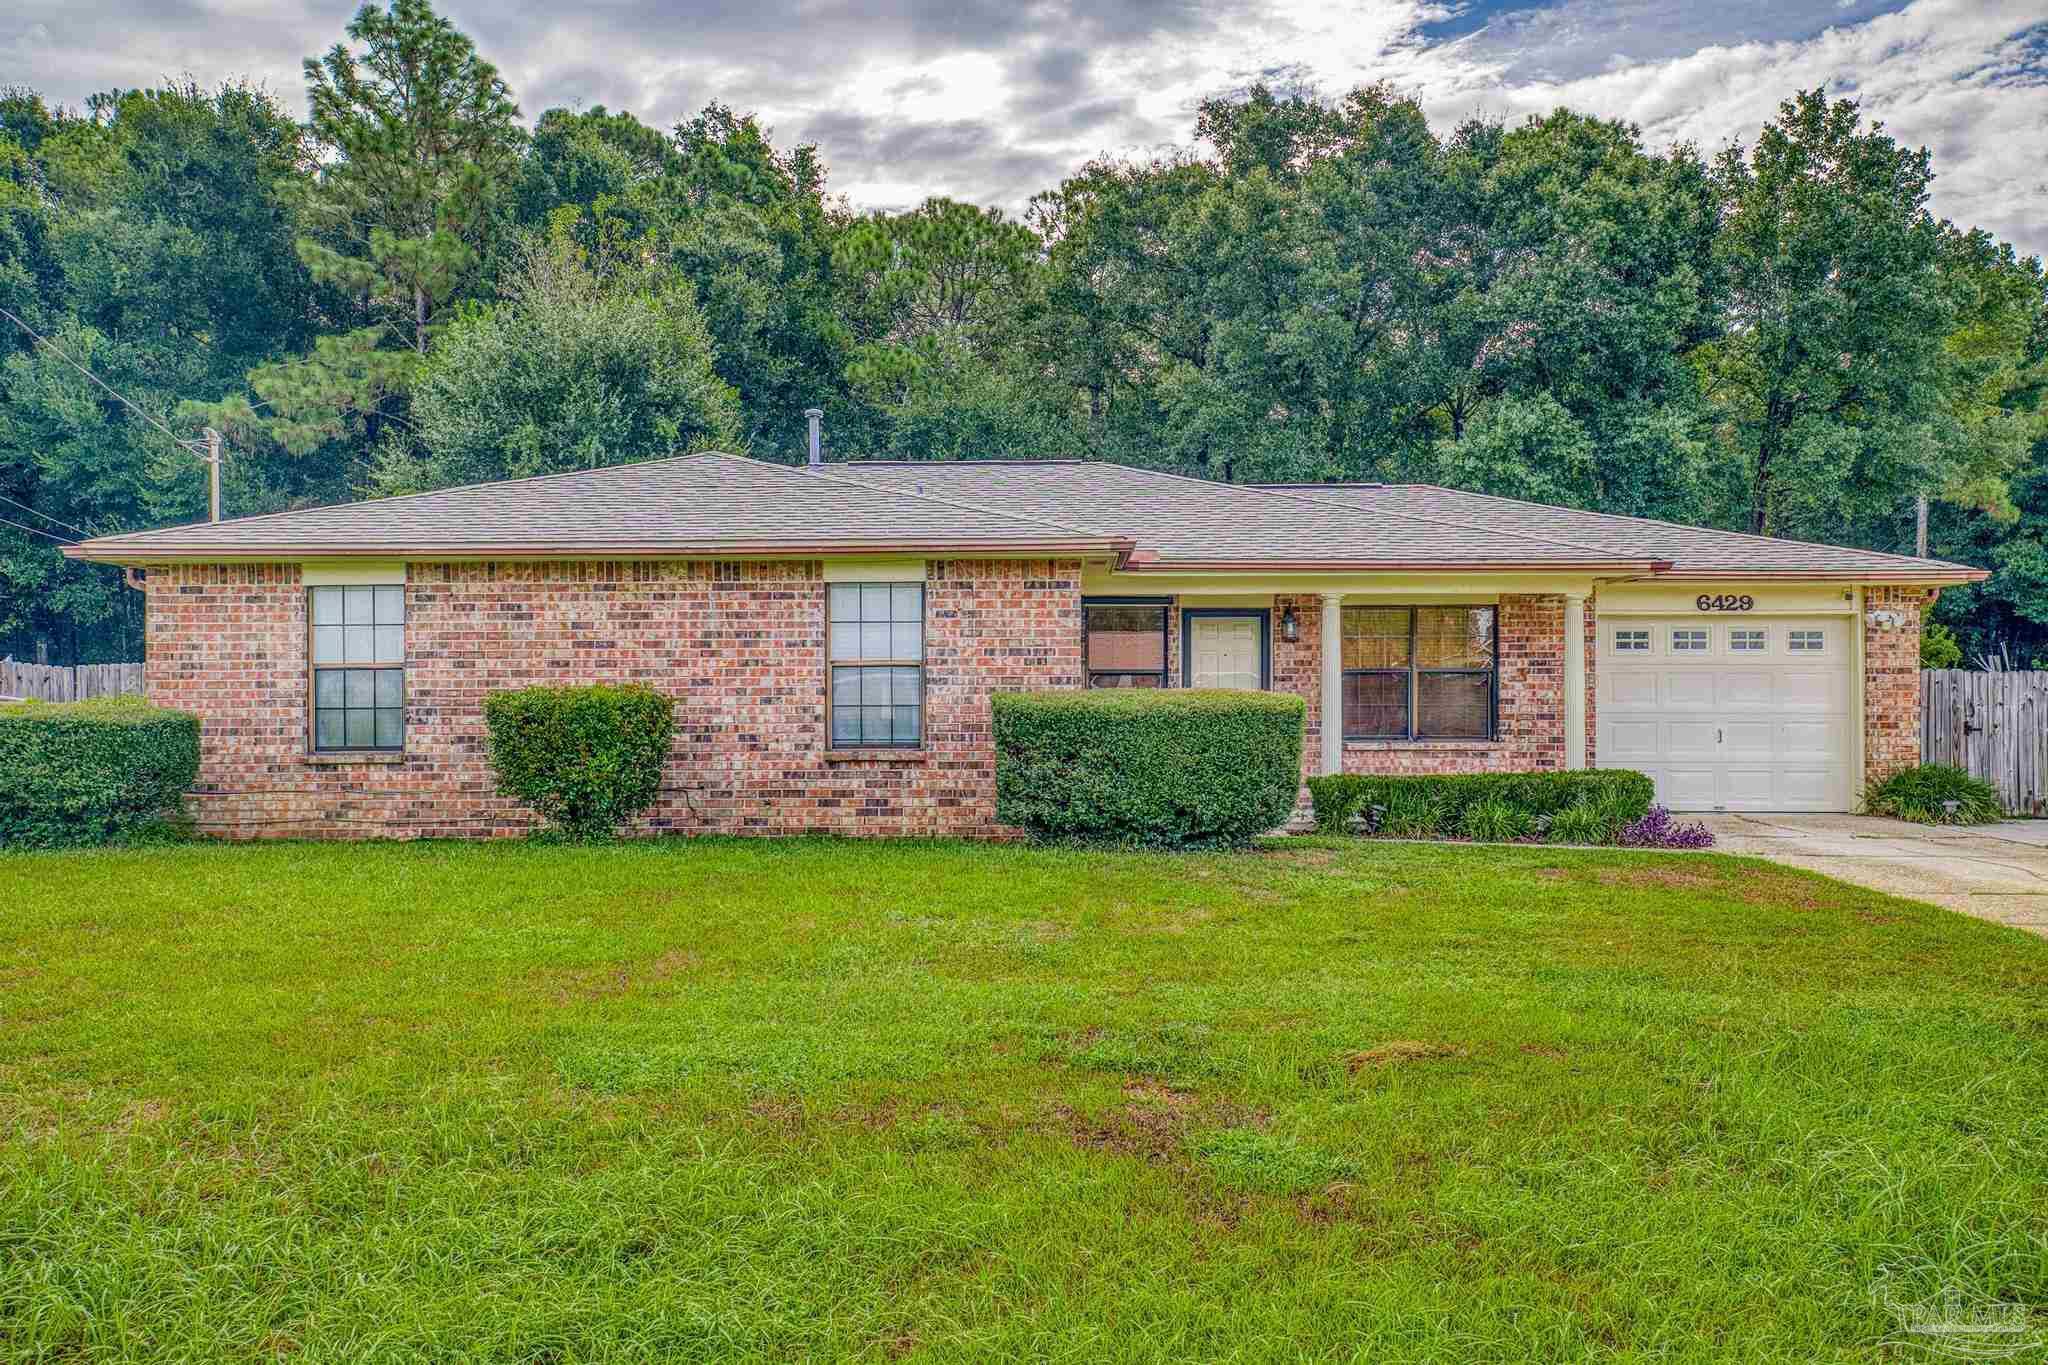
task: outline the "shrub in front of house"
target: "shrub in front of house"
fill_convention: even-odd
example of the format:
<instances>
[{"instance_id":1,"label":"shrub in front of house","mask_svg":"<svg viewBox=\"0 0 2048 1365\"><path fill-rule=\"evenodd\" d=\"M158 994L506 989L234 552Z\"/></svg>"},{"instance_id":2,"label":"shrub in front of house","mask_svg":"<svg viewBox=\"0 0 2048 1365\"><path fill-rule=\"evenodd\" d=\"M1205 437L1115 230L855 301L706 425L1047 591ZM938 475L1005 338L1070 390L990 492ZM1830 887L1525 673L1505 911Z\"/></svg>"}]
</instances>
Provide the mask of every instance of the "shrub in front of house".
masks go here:
<instances>
[{"instance_id":1,"label":"shrub in front of house","mask_svg":"<svg viewBox=\"0 0 2048 1365\"><path fill-rule=\"evenodd\" d=\"M122 696L67 703L28 701L0 705L0 847L62 847L103 843L161 821L196 779L199 760L199 720L191 714L150 705L140 697Z\"/></svg>"},{"instance_id":2,"label":"shrub in front of house","mask_svg":"<svg viewBox=\"0 0 2048 1365\"><path fill-rule=\"evenodd\" d=\"M659 792L674 725L671 700L646 686L535 687L491 694L484 705L491 761L501 792L528 805L559 831L580 838L605 838L654 804Z\"/></svg>"},{"instance_id":3,"label":"shrub in front of house","mask_svg":"<svg viewBox=\"0 0 2048 1365\"><path fill-rule=\"evenodd\" d=\"M1608 842L1624 827L1645 817L1654 796L1654 783L1643 773L1618 768L1529 773L1398 776L1344 774L1308 778L1319 831L1345 833L1361 826L1369 833L1400 837L1452 836L1495 841L1526 837L1539 831L1559 842Z\"/></svg>"},{"instance_id":4,"label":"shrub in front of house","mask_svg":"<svg viewBox=\"0 0 2048 1365\"><path fill-rule=\"evenodd\" d=\"M1897 771L1866 792L1865 803L1868 812L1925 824L1983 824L2003 819L2005 812L1996 787L1958 767L1939 764L1926 764Z\"/></svg>"},{"instance_id":5,"label":"shrub in front of house","mask_svg":"<svg viewBox=\"0 0 2048 1365\"><path fill-rule=\"evenodd\" d=\"M1239 845L1286 822L1298 797L1305 713L1304 700L1291 694L1226 690L1116 690L1001 693L992 697L998 820L1026 829L1034 838L1163 847L1211 847Z\"/></svg>"}]
</instances>

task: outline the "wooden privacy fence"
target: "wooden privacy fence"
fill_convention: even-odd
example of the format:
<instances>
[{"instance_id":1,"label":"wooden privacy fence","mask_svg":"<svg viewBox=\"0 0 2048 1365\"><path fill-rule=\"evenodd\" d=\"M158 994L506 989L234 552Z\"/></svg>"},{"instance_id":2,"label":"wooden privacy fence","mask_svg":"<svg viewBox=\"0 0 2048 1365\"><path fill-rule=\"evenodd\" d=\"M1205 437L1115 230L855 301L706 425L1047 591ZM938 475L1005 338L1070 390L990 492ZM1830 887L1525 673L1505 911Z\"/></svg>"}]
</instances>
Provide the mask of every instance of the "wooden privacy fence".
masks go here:
<instances>
[{"instance_id":1,"label":"wooden privacy fence","mask_svg":"<svg viewBox=\"0 0 2048 1365\"><path fill-rule=\"evenodd\" d=\"M39 665L0 658L0 698L35 698L51 701L70 701L132 693L139 694L143 692L143 666L140 662L75 666Z\"/></svg>"},{"instance_id":2,"label":"wooden privacy fence","mask_svg":"<svg viewBox=\"0 0 2048 1365\"><path fill-rule=\"evenodd\" d=\"M2008 671L1923 670L1922 762L1952 765L1994 784L2010 814L2048 814L2048 672Z\"/></svg>"}]
</instances>

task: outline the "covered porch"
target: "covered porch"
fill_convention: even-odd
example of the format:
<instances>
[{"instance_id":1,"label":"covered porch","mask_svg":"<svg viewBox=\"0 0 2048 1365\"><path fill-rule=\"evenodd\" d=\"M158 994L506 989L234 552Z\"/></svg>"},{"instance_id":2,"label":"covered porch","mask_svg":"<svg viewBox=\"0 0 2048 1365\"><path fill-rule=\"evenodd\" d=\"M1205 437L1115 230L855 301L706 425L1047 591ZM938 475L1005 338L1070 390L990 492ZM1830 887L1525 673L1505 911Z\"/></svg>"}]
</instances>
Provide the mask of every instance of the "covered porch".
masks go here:
<instances>
[{"instance_id":1,"label":"covered porch","mask_svg":"<svg viewBox=\"0 0 2048 1365\"><path fill-rule=\"evenodd\" d=\"M1083 650L1089 687L1255 687L1297 693L1309 704L1303 773L1529 771L1591 766L1591 637L1595 580L1580 574L1202 574L1117 571L1090 566L1083 580Z\"/></svg>"}]
</instances>

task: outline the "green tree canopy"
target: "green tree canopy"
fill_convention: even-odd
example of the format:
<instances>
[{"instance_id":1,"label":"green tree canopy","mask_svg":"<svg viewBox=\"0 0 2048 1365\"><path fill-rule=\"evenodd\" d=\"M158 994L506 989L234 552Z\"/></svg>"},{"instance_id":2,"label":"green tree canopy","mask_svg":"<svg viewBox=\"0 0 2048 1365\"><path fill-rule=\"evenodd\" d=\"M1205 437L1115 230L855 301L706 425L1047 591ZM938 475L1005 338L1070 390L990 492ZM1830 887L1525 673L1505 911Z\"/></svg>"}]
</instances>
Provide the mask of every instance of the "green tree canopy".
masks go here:
<instances>
[{"instance_id":1,"label":"green tree canopy","mask_svg":"<svg viewBox=\"0 0 2048 1365\"><path fill-rule=\"evenodd\" d=\"M378 490L391 493L625 463L707 448L736 449L739 439L738 397L713 371L710 339L686 282L636 272L602 279L570 236L564 229L530 247L498 304L472 307L451 323L417 379L412 406L418 441L389 442L375 471Z\"/></svg>"}]
</instances>

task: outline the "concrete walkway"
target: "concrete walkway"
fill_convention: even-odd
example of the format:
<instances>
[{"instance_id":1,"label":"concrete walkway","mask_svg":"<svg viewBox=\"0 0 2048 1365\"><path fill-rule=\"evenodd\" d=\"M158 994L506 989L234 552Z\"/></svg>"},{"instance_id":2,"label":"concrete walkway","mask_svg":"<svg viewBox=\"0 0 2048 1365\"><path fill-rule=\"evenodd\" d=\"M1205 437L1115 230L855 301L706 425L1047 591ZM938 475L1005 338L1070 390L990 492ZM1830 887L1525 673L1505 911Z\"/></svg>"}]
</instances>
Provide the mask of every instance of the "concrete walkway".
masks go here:
<instances>
[{"instance_id":1,"label":"concrete walkway","mask_svg":"<svg viewBox=\"0 0 2048 1365\"><path fill-rule=\"evenodd\" d=\"M1977 827L1924 826L1872 816L1719 814L1701 817L1717 836L1717 851L1760 857L2048 936L2048 820L2012 821Z\"/></svg>"}]
</instances>

